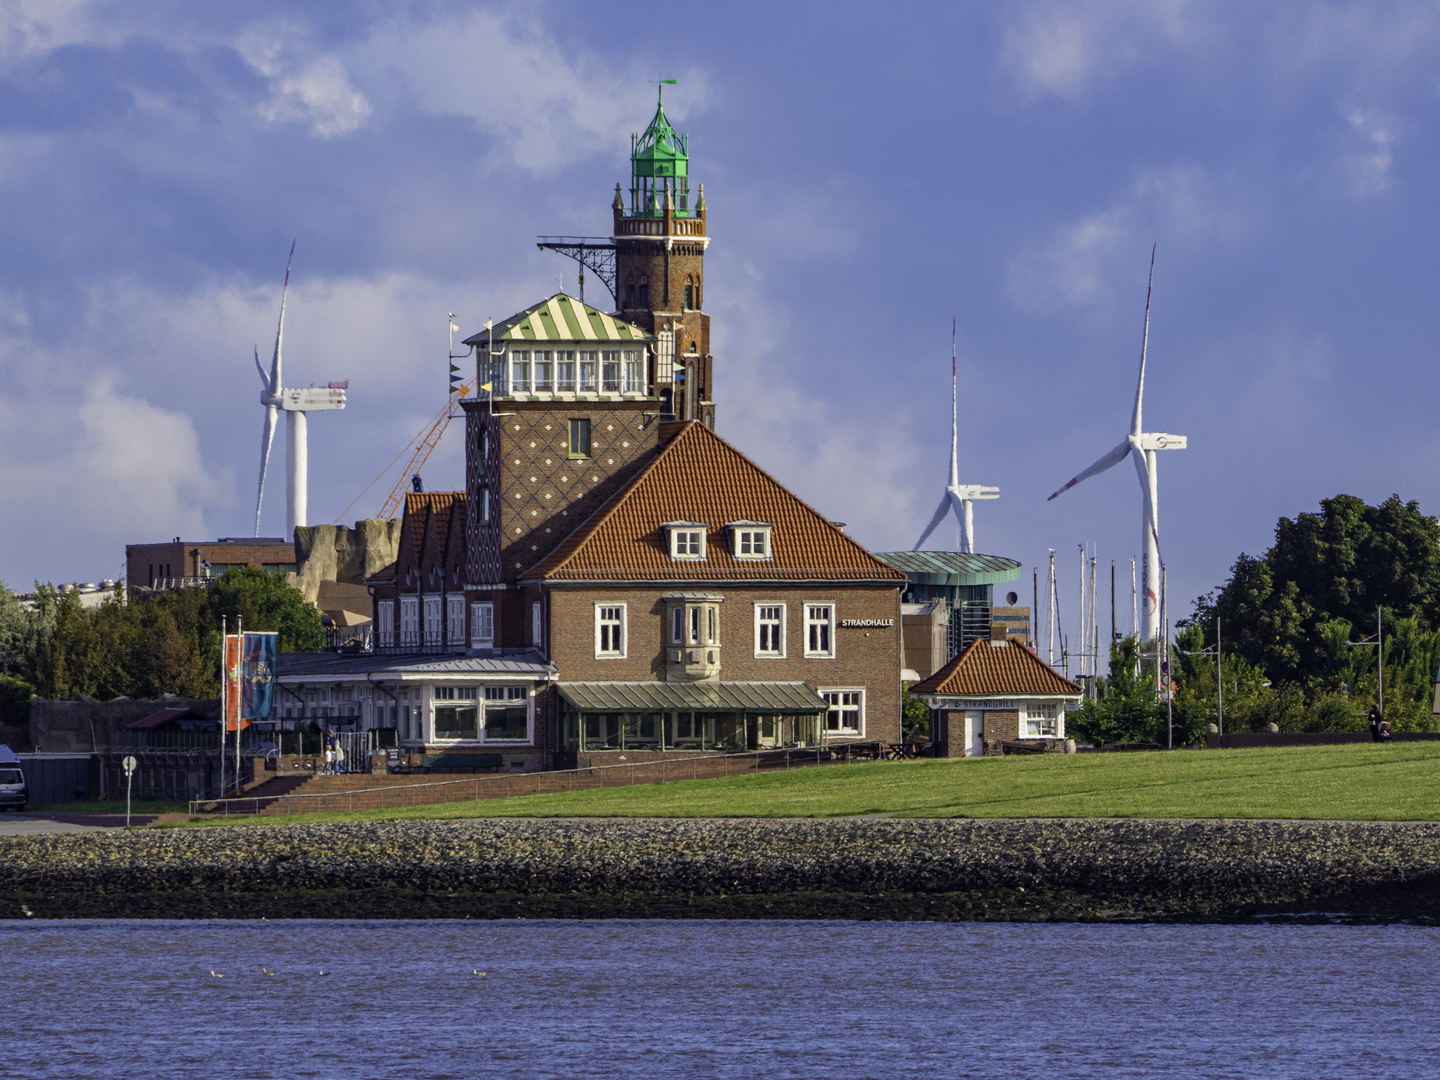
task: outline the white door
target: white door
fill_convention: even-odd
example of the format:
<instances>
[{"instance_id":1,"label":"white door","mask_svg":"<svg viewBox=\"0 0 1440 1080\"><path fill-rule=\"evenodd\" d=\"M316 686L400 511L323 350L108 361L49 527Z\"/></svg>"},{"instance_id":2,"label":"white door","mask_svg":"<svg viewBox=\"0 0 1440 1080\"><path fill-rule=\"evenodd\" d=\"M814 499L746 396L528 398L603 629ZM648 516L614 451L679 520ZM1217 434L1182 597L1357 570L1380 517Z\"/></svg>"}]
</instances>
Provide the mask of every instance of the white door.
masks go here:
<instances>
[{"instance_id":1,"label":"white door","mask_svg":"<svg viewBox=\"0 0 1440 1080\"><path fill-rule=\"evenodd\" d=\"M966 711L965 716L965 729L964 756L983 756L984 752L983 735L983 711Z\"/></svg>"}]
</instances>

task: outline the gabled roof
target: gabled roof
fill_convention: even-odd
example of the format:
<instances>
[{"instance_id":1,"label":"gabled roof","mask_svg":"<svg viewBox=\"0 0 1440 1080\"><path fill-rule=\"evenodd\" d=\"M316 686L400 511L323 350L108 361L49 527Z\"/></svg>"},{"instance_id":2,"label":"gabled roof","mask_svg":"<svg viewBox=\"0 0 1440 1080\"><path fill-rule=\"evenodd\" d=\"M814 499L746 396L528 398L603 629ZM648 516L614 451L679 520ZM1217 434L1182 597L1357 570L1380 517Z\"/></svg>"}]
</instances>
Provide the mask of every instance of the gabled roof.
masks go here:
<instances>
[{"instance_id":1,"label":"gabled roof","mask_svg":"<svg viewBox=\"0 0 1440 1080\"><path fill-rule=\"evenodd\" d=\"M217 719L187 707L174 707L163 709L126 725L127 730L152 730L183 719L190 718L218 726Z\"/></svg>"},{"instance_id":2,"label":"gabled roof","mask_svg":"<svg viewBox=\"0 0 1440 1080\"><path fill-rule=\"evenodd\" d=\"M405 531L402 537L402 543L408 542L415 565L419 565L423 559L425 530L430 511L434 511L436 519L437 537L443 553L445 537L448 531L450 508L455 501L464 502L465 492L450 491L446 492L413 492L407 493L404 511Z\"/></svg>"},{"instance_id":3,"label":"gabled roof","mask_svg":"<svg viewBox=\"0 0 1440 1080\"><path fill-rule=\"evenodd\" d=\"M529 580L641 581L720 580L812 580L905 582L904 574L875 557L706 426L694 421L685 423L654 459L547 557L524 576ZM771 559L750 561L733 557L726 523L744 520L771 522ZM681 520L707 524L706 559L693 561L672 560L661 524Z\"/></svg>"},{"instance_id":4,"label":"gabled roof","mask_svg":"<svg viewBox=\"0 0 1440 1080\"><path fill-rule=\"evenodd\" d=\"M491 330L482 331L464 340L464 344L484 346L490 343L545 341L654 341L655 337L639 327L618 319L563 293L557 294L494 325Z\"/></svg>"},{"instance_id":5,"label":"gabled roof","mask_svg":"<svg viewBox=\"0 0 1440 1080\"><path fill-rule=\"evenodd\" d=\"M1079 696L1084 693L1082 687L1061 676L1018 641L1008 640L1002 648L983 638L978 639L931 676L909 688L912 695L1014 696L1019 695Z\"/></svg>"}]
</instances>

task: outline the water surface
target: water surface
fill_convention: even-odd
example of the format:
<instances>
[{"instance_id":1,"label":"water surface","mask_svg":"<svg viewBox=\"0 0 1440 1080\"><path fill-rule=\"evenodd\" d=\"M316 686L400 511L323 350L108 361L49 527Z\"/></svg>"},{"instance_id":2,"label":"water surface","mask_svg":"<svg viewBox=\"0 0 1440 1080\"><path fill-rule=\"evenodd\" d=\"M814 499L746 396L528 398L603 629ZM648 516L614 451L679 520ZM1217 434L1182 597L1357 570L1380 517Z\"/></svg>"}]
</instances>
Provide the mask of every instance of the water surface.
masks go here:
<instances>
[{"instance_id":1,"label":"water surface","mask_svg":"<svg viewBox=\"0 0 1440 1080\"><path fill-rule=\"evenodd\" d=\"M1403 926L1152 926L706 921L40 921L0 923L6 974L6 1076L31 1078L91 1076L298 1078L413 1077L1035 1077L1433 1077L1440 1071L1440 1034L1429 1014L1440 991L1440 929Z\"/></svg>"}]
</instances>

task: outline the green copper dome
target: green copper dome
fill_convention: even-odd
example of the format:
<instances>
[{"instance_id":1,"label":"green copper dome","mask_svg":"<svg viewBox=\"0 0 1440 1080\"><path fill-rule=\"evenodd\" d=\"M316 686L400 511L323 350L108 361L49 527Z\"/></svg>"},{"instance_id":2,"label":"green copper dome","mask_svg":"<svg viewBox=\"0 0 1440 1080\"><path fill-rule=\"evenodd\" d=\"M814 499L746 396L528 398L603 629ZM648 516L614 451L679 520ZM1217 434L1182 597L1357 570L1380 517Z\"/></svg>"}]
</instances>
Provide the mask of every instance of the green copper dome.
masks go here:
<instances>
[{"instance_id":1,"label":"green copper dome","mask_svg":"<svg viewBox=\"0 0 1440 1080\"><path fill-rule=\"evenodd\" d=\"M632 173L630 216L663 216L665 191L668 182L675 217L690 217L691 213L688 183L688 136L677 133L664 113L662 96L657 102L657 111L643 134L632 135Z\"/></svg>"}]
</instances>

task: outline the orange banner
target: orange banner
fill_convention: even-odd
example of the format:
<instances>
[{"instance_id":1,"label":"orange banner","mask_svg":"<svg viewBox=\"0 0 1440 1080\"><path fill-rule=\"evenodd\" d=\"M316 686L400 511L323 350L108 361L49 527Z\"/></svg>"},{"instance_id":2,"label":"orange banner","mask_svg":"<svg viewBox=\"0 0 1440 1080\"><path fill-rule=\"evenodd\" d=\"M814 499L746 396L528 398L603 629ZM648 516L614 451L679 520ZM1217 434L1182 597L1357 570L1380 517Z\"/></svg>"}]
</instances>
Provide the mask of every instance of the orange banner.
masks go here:
<instances>
[{"instance_id":1,"label":"orange banner","mask_svg":"<svg viewBox=\"0 0 1440 1080\"><path fill-rule=\"evenodd\" d=\"M240 679L242 656L242 638L238 635L224 635L224 677L222 691L224 700L223 709L227 731L237 731L249 726L250 721L240 719L241 704Z\"/></svg>"}]
</instances>

